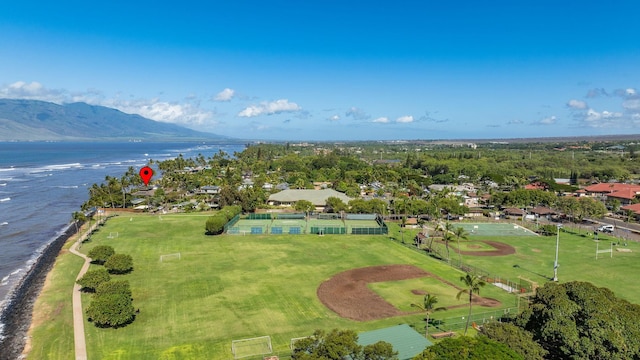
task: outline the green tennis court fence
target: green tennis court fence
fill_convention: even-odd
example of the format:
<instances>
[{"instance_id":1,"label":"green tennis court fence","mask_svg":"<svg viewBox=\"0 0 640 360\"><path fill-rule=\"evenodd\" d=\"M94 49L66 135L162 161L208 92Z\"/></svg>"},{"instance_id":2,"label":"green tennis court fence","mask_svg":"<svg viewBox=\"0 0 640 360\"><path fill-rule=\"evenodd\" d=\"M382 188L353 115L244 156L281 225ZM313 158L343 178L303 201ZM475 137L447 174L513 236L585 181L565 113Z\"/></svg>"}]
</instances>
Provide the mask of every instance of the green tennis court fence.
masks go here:
<instances>
[{"instance_id":1,"label":"green tennis court fence","mask_svg":"<svg viewBox=\"0 0 640 360\"><path fill-rule=\"evenodd\" d=\"M385 225L385 227L352 227L351 230L351 234L358 235L383 235L388 234L388 229Z\"/></svg>"},{"instance_id":2,"label":"green tennis court fence","mask_svg":"<svg viewBox=\"0 0 640 360\"><path fill-rule=\"evenodd\" d=\"M228 232L229 228L233 227L239 220L240 218L240 214L238 214L235 216L223 226L223 230L224 232Z\"/></svg>"},{"instance_id":3,"label":"green tennis court fence","mask_svg":"<svg viewBox=\"0 0 640 360\"><path fill-rule=\"evenodd\" d=\"M249 213L246 218L246 219L251 220L268 220L272 219L272 217L270 213Z\"/></svg>"},{"instance_id":4,"label":"green tennis court fence","mask_svg":"<svg viewBox=\"0 0 640 360\"><path fill-rule=\"evenodd\" d=\"M310 227L310 233L313 234L346 234L346 228L344 227L321 227L314 226Z\"/></svg>"}]
</instances>

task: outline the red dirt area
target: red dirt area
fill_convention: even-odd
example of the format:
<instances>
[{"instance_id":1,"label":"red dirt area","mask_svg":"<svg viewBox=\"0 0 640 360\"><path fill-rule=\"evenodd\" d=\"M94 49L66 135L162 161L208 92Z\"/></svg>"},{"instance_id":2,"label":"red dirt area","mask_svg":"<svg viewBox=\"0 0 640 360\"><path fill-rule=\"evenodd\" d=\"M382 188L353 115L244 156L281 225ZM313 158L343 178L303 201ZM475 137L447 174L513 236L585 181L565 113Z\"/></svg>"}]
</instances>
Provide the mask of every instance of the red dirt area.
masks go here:
<instances>
[{"instance_id":1,"label":"red dirt area","mask_svg":"<svg viewBox=\"0 0 640 360\"><path fill-rule=\"evenodd\" d=\"M317 296L324 305L342 317L358 321L367 321L409 314L396 308L367 287L367 283L393 281L424 277L433 277L460 290L461 288L433 274L411 265L384 265L353 269L339 273L324 282L318 287ZM500 306L500 301L474 296L473 303L485 306Z\"/></svg>"},{"instance_id":2,"label":"red dirt area","mask_svg":"<svg viewBox=\"0 0 640 360\"><path fill-rule=\"evenodd\" d=\"M484 251L463 251L459 252L463 255L482 256L502 256L514 254L516 252L515 248L510 245L504 243L493 241L482 241L486 244L492 246L496 250Z\"/></svg>"}]
</instances>

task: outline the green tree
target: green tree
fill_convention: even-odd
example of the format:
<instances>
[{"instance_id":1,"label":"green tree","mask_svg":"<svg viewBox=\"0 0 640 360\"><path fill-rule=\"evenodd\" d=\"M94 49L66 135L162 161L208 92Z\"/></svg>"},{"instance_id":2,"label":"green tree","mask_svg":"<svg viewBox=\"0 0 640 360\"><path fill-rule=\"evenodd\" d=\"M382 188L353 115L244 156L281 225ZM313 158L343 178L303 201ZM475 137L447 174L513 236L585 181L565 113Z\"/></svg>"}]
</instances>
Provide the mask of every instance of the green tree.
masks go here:
<instances>
[{"instance_id":1,"label":"green tree","mask_svg":"<svg viewBox=\"0 0 640 360\"><path fill-rule=\"evenodd\" d=\"M295 203L294 208L296 211L300 211L305 213L309 213L315 209L315 205L310 201L306 200L300 200Z\"/></svg>"},{"instance_id":2,"label":"green tree","mask_svg":"<svg viewBox=\"0 0 640 360\"><path fill-rule=\"evenodd\" d=\"M135 313L132 302L131 297L121 293L109 294L111 293L93 297L86 311L89 321L93 321L96 326L101 327L121 327L133 321Z\"/></svg>"},{"instance_id":3,"label":"green tree","mask_svg":"<svg viewBox=\"0 0 640 360\"><path fill-rule=\"evenodd\" d=\"M390 343L383 341L378 341L376 343L364 346L362 353L362 360L398 360L398 352L394 351L393 347Z\"/></svg>"},{"instance_id":4,"label":"green tree","mask_svg":"<svg viewBox=\"0 0 640 360\"><path fill-rule=\"evenodd\" d=\"M103 268L97 268L99 269L91 270L87 271L82 278L75 281L81 286L83 291L91 292L95 292L99 285L103 283L108 282L111 278L107 270Z\"/></svg>"},{"instance_id":5,"label":"green tree","mask_svg":"<svg viewBox=\"0 0 640 360\"><path fill-rule=\"evenodd\" d=\"M363 347L357 343L358 337L357 333L352 330L342 330L334 329L328 333L322 330L316 330L312 336L299 340L294 343L294 347L291 358L295 360L343 360L348 358L353 359L376 360L397 360L397 354L389 343L383 342L379 342Z\"/></svg>"},{"instance_id":6,"label":"green tree","mask_svg":"<svg viewBox=\"0 0 640 360\"><path fill-rule=\"evenodd\" d=\"M89 258L91 258L93 263L102 265L113 255L115 254L113 247L106 245L98 245L91 249L87 254Z\"/></svg>"},{"instance_id":7,"label":"green tree","mask_svg":"<svg viewBox=\"0 0 640 360\"><path fill-rule=\"evenodd\" d=\"M498 359L502 360L511 359L522 359L522 357L505 345L496 341L490 339L485 336L481 336L471 337L463 336L461 337L445 339L429 347L422 353L415 357L414 360L443 360L456 359L477 360Z\"/></svg>"},{"instance_id":8,"label":"green tree","mask_svg":"<svg viewBox=\"0 0 640 360\"><path fill-rule=\"evenodd\" d=\"M481 331L481 333L491 339L506 345L520 355L526 360L537 360L544 359L547 354L547 351L533 339L533 334L511 323L499 322L491 322L483 325Z\"/></svg>"},{"instance_id":9,"label":"green tree","mask_svg":"<svg viewBox=\"0 0 640 360\"><path fill-rule=\"evenodd\" d=\"M460 264L461 267L462 265L462 256L460 246L460 239L467 240L469 235L469 233L462 227L458 227L453 230L455 236L456 236L458 248L458 252Z\"/></svg>"},{"instance_id":10,"label":"green tree","mask_svg":"<svg viewBox=\"0 0 640 360\"><path fill-rule=\"evenodd\" d=\"M109 280L111 281L104 282L97 286L95 294L98 296L110 294L123 294L131 298L132 294L128 280Z\"/></svg>"},{"instance_id":11,"label":"green tree","mask_svg":"<svg viewBox=\"0 0 640 360\"><path fill-rule=\"evenodd\" d=\"M104 264L105 268L107 269L109 273L114 274L125 274L131 272L133 269L133 261L131 256L127 254L120 254L116 253L110 257Z\"/></svg>"},{"instance_id":12,"label":"green tree","mask_svg":"<svg viewBox=\"0 0 640 360\"><path fill-rule=\"evenodd\" d=\"M327 207L331 208L333 213L338 213L342 211L347 211L348 207L340 198L336 197L331 197L327 198L326 203Z\"/></svg>"},{"instance_id":13,"label":"green tree","mask_svg":"<svg viewBox=\"0 0 640 360\"><path fill-rule=\"evenodd\" d=\"M461 276L460 279L463 283L466 288L459 291L456 297L459 300L463 294L469 294L469 311L468 316L466 322L464 335L465 334L466 336L472 312L472 297L474 293L479 295L481 287L485 286L486 284L479 276L473 275L467 273L465 276Z\"/></svg>"},{"instance_id":14,"label":"green tree","mask_svg":"<svg viewBox=\"0 0 640 360\"><path fill-rule=\"evenodd\" d=\"M426 315L425 322L425 337L428 337L428 329L430 317L431 313L439 311L443 311L448 310L444 307L438 307L434 306L438 303L438 299L436 295L426 294L423 299L423 304L415 303L410 304L412 307L416 307L423 311Z\"/></svg>"},{"instance_id":15,"label":"green tree","mask_svg":"<svg viewBox=\"0 0 640 360\"><path fill-rule=\"evenodd\" d=\"M208 218L205 225L206 235L216 235L222 233L224 228L224 225L228 222L225 216L217 214Z\"/></svg>"},{"instance_id":16,"label":"green tree","mask_svg":"<svg viewBox=\"0 0 640 360\"><path fill-rule=\"evenodd\" d=\"M515 318L515 324L533 334L533 338L549 352L549 358L594 359L640 359L640 327L637 322L640 317L640 306L618 298L608 288L599 288L587 282L575 282L561 283L549 282L537 290L530 306Z\"/></svg>"},{"instance_id":17,"label":"green tree","mask_svg":"<svg viewBox=\"0 0 640 360\"><path fill-rule=\"evenodd\" d=\"M300 360L324 359L337 360L342 360L348 357L353 359L357 359L362 350L361 346L357 342L358 337L356 332L352 330L342 330L334 329L330 332L326 332L322 330L316 330L312 336L295 342L291 359Z\"/></svg>"}]
</instances>

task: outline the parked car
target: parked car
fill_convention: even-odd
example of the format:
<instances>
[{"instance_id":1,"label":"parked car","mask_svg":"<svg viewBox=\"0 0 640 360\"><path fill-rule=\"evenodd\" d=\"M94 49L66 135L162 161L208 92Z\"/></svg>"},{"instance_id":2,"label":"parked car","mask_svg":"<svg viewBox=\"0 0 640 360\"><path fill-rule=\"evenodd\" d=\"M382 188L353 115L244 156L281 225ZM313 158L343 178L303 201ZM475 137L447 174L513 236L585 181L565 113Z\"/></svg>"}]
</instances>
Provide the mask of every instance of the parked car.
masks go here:
<instances>
[{"instance_id":1,"label":"parked car","mask_svg":"<svg viewBox=\"0 0 640 360\"><path fill-rule=\"evenodd\" d=\"M603 232L605 232L610 233L614 231L614 225L601 225L598 229L598 231Z\"/></svg>"}]
</instances>

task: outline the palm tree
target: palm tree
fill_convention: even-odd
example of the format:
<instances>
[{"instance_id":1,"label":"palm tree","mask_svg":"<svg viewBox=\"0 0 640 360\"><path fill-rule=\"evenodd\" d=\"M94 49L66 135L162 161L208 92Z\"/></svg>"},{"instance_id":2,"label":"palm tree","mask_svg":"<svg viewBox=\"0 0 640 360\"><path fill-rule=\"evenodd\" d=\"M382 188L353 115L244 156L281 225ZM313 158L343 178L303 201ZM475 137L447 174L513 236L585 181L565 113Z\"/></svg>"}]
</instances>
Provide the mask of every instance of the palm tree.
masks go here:
<instances>
[{"instance_id":1,"label":"palm tree","mask_svg":"<svg viewBox=\"0 0 640 360\"><path fill-rule=\"evenodd\" d=\"M413 303L411 305L412 307L416 307L425 312L426 316L425 337L428 337L428 332L429 318L431 313L438 311L448 310L444 307L434 307L438 300L436 295L426 294L423 299L423 304L419 304Z\"/></svg>"},{"instance_id":2,"label":"palm tree","mask_svg":"<svg viewBox=\"0 0 640 360\"><path fill-rule=\"evenodd\" d=\"M469 233L462 227L458 227L454 229L454 235L455 235L457 239L458 251L459 256L460 266L462 266L462 262L460 246L460 240L461 238L467 241Z\"/></svg>"},{"instance_id":3,"label":"palm tree","mask_svg":"<svg viewBox=\"0 0 640 360\"><path fill-rule=\"evenodd\" d=\"M467 273L465 276L461 276L460 279L464 284L466 288L459 291L456 297L459 300L462 294L469 294L469 312L466 323L464 335L466 335L468 328L471 315L472 307L472 299L473 293L480 294L480 288L487 284L477 275L472 275Z\"/></svg>"}]
</instances>

